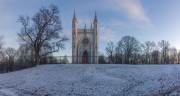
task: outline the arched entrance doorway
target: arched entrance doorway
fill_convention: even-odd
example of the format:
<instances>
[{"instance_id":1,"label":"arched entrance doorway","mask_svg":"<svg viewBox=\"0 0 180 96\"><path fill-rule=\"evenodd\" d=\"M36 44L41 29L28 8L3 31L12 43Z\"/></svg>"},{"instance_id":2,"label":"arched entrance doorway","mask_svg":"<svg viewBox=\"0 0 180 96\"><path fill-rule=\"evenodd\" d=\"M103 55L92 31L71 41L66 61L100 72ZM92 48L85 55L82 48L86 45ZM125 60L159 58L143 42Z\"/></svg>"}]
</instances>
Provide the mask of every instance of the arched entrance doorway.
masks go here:
<instances>
[{"instance_id":1,"label":"arched entrance doorway","mask_svg":"<svg viewBox=\"0 0 180 96\"><path fill-rule=\"evenodd\" d=\"M82 57L82 63L88 63L88 55L87 51L84 51Z\"/></svg>"}]
</instances>

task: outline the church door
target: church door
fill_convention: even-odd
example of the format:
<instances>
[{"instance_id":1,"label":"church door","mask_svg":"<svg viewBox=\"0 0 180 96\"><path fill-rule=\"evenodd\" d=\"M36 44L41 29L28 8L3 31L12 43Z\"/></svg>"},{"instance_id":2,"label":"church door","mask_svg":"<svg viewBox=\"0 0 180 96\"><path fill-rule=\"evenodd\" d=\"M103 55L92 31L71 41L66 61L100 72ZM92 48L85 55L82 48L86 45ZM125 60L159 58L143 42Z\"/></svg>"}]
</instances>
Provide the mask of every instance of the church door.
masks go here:
<instances>
[{"instance_id":1,"label":"church door","mask_svg":"<svg viewBox=\"0 0 180 96\"><path fill-rule=\"evenodd\" d=\"M85 51L84 50L82 57L82 61L83 65L84 63L88 63L88 53Z\"/></svg>"}]
</instances>

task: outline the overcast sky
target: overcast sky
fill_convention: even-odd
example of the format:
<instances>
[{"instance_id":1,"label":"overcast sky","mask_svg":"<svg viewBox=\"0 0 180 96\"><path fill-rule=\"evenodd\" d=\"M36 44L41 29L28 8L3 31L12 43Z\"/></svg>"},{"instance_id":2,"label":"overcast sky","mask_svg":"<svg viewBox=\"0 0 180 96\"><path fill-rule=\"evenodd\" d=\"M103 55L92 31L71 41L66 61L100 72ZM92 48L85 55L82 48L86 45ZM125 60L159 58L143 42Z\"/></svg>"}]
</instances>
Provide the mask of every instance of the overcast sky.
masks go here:
<instances>
[{"instance_id":1,"label":"overcast sky","mask_svg":"<svg viewBox=\"0 0 180 96\"><path fill-rule=\"evenodd\" d=\"M4 36L5 47L12 47L18 49L19 45L17 41L17 34L20 30L21 26L19 22L17 22L19 15L23 15L32 16L43 6L48 7L52 4L57 5L60 10L60 14L62 22L63 31L70 39L70 40L66 45L66 50L56 53L59 55L65 55L63 54L71 55L71 31L72 30L71 25L74 8L76 10L76 14L78 21L78 27L83 28L86 21L87 27L90 27L91 22L93 22L94 16L95 11L97 11L99 22L99 50L101 53L104 52L107 42L111 41L116 42L120 40L122 36L128 35L136 37L140 42L149 41L153 41L157 42L161 40L166 40L170 42L171 46L175 46L176 48L180 49L180 0L0 0L0 34Z\"/></svg>"}]
</instances>

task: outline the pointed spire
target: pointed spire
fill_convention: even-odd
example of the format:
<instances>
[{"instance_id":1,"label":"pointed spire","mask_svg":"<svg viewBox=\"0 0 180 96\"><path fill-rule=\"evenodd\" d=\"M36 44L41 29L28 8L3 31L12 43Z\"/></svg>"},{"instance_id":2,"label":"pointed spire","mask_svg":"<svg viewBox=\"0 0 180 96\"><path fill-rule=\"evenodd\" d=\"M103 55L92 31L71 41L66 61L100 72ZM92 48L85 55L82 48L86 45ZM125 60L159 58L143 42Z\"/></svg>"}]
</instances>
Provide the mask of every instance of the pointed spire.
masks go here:
<instances>
[{"instance_id":1,"label":"pointed spire","mask_svg":"<svg viewBox=\"0 0 180 96\"><path fill-rule=\"evenodd\" d=\"M95 12L94 23L97 22L98 22L98 20L97 15L95 10Z\"/></svg>"},{"instance_id":2,"label":"pointed spire","mask_svg":"<svg viewBox=\"0 0 180 96\"><path fill-rule=\"evenodd\" d=\"M73 20L77 20L76 15L76 13L74 9Z\"/></svg>"},{"instance_id":3,"label":"pointed spire","mask_svg":"<svg viewBox=\"0 0 180 96\"><path fill-rule=\"evenodd\" d=\"M95 18L93 19L97 19L97 15L95 10Z\"/></svg>"}]
</instances>

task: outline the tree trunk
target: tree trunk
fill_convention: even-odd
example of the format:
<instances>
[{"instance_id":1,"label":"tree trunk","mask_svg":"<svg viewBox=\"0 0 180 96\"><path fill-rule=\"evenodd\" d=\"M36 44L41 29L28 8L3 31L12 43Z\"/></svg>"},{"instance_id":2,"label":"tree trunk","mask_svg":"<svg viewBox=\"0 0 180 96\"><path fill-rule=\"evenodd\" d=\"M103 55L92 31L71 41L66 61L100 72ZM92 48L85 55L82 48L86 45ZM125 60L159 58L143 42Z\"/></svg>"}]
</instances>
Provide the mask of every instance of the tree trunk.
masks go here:
<instances>
[{"instance_id":1,"label":"tree trunk","mask_svg":"<svg viewBox=\"0 0 180 96\"><path fill-rule=\"evenodd\" d=\"M36 65L39 65L40 63L40 59L39 52L37 51L35 51L35 61Z\"/></svg>"}]
</instances>

